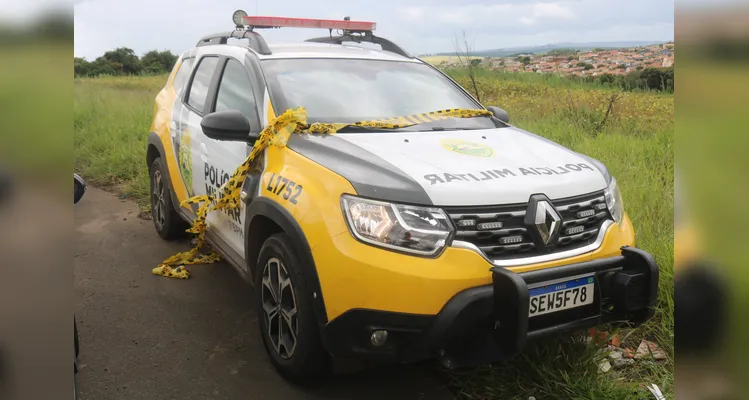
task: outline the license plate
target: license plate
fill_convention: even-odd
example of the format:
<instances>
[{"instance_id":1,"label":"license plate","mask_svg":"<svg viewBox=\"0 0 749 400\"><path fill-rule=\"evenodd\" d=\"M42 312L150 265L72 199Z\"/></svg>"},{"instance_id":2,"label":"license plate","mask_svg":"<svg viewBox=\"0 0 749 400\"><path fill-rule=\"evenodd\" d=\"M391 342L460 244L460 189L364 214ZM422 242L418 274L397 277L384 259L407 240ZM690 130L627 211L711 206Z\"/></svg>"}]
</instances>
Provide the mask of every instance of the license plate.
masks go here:
<instances>
[{"instance_id":1,"label":"license plate","mask_svg":"<svg viewBox=\"0 0 749 400\"><path fill-rule=\"evenodd\" d=\"M593 275L588 275L571 279L554 281L541 283L540 286L529 288L530 302L529 316L532 317L560 311L591 304L593 304L595 279Z\"/></svg>"}]
</instances>

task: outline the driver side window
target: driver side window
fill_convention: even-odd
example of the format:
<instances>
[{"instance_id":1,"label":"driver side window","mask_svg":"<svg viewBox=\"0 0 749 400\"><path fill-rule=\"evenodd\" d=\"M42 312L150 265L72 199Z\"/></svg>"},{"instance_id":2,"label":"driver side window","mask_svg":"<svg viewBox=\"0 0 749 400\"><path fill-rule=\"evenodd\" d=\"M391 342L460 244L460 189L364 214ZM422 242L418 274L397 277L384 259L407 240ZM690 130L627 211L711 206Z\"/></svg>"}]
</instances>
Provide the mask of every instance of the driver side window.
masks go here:
<instances>
[{"instance_id":1,"label":"driver side window","mask_svg":"<svg viewBox=\"0 0 749 400\"><path fill-rule=\"evenodd\" d=\"M215 111L236 110L241 112L252 122L256 121L257 115L256 103L253 94L252 84L246 69L239 61L232 59L228 59L221 78L217 93L215 107Z\"/></svg>"}]
</instances>

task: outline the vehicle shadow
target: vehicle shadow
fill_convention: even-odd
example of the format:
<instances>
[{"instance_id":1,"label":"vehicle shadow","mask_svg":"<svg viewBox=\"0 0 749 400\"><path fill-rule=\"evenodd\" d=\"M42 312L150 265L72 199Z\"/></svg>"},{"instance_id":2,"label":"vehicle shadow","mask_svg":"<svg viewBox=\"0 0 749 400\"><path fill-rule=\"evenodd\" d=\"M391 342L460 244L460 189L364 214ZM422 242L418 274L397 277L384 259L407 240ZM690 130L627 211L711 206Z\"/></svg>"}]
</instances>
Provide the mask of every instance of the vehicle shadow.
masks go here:
<instances>
[{"instance_id":1,"label":"vehicle shadow","mask_svg":"<svg viewBox=\"0 0 749 400\"><path fill-rule=\"evenodd\" d=\"M188 266L191 275L189 280L175 280L153 275L150 270L172 254L189 249L188 239L167 243L158 237L151 221L138 218L140 211L135 204L91 187L75 210L77 246L74 261L76 315L80 337L79 380L80 399L257 399L453 399L452 394L426 369L418 365L370 368L320 381L310 387L301 387L284 380L269 363L257 326L257 315L251 304L252 289L227 263Z\"/></svg>"}]
</instances>

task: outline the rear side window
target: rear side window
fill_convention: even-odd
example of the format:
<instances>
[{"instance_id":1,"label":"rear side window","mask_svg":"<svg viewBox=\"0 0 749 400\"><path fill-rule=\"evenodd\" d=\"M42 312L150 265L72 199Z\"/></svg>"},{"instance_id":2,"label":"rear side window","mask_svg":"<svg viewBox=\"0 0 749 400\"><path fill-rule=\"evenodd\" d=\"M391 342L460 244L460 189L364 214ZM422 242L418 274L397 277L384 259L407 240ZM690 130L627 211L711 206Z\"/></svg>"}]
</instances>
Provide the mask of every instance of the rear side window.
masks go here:
<instances>
[{"instance_id":1,"label":"rear side window","mask_svg":"<svg viewBox=\"0 0 749 400\"><path fill-rule=\"evenodd\" d=\"M233 59L229 59L224 70L218 90L215 111L232 110L236 110L242 112L249 120L254 120L256 112L256 105L252 90L251 82L246 70L241 63Z\"/></svg>"},{"instance_id":2,"label":"rear side window","mask_svg":"<svg viewBox=\"0 0 749 400\"><path fill-rule=\"evenodd\" d=\"M188 94L187 103L196 110L201 113L202 113L205 107L206 100L211 81L218 62L218 57L203 57L199 63L195 72Z\"/></svg>"},{"instance_id":3,"label":"rear side window","mask_svg":"<svg viewBox=\"0 0 749 400\"><path fill-rule=\"evenodd\" d=\"M175 91L179 97L183 91L188 78L193 66L195 59L193 58L185 58L182 62L176 74L173 82L173 86Z\"/></svg>"}]
</instances>

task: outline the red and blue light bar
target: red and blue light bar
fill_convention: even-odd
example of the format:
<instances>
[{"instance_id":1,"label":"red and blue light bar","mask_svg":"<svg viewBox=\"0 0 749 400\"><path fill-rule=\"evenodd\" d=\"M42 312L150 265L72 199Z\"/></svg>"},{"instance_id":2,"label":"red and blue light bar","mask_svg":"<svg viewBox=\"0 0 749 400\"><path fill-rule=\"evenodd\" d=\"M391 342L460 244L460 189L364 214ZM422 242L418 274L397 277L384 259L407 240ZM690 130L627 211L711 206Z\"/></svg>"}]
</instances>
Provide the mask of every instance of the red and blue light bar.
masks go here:
<instances>
[{"instance_id":1,"label":"red and blue light bar","mask_svg":"<svg viewBox=\"0 0 749 400\"><path fill-rule=\"evenodd\" d=\"M365 21L339 20L316 19L306 18L273 17L269 16L243 16L243 22L247 25L256 28L279 28L284 27L307 28L314 28L357 31L374 31L377 23Z\"/></svg>"}]
</instances>

